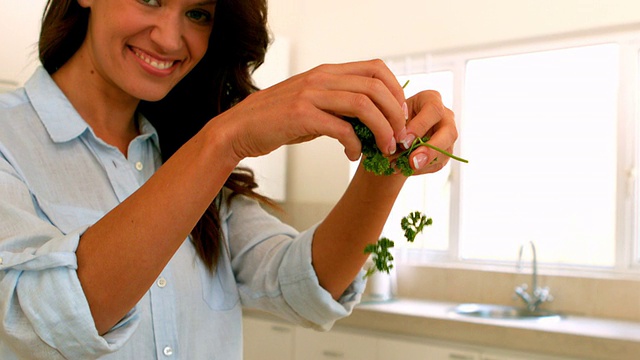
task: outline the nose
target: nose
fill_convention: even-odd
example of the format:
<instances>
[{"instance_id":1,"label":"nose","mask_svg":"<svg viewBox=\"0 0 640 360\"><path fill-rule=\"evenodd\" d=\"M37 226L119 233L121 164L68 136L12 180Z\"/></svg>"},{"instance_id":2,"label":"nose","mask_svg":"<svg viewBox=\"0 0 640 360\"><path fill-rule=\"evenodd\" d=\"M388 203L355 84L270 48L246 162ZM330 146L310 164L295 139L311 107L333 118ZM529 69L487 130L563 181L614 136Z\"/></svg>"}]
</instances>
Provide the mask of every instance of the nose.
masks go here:
<instances>
[{"instance_id":1,"label":"nose","mask_svg":"<svg viewBox=\"0 0 640 360\"><path fill-rule=\"evenodd\" d=\"M165 11L157 20L156 24L151 29L150 37L153 42L159 46L159 50L166 53L170 53L173 51L179 50L183 45L183 27L182 16L178 12L172 11Z\"/></svg>"}]
</instances>

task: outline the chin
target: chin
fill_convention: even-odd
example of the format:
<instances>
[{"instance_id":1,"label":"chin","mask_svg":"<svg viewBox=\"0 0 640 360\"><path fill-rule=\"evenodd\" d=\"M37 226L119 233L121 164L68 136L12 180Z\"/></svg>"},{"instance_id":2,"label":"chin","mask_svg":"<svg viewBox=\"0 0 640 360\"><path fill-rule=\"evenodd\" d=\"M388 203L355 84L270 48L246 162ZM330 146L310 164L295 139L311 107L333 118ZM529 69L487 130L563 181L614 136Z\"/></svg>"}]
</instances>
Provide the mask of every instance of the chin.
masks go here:
<instances>
[{"instance_id":1,"label":"chin","mask_svg":"<svg viewBox=\"0 0 640 360\"><path fill-rule=\"evenodd\" d=\"M172 88L166 89L162 88L158 86L151 88L137 89L134 91L130 92L131 95L143 101L153 102L161 100L166 97L169 92Z\"/></svg>"}]
</instances>

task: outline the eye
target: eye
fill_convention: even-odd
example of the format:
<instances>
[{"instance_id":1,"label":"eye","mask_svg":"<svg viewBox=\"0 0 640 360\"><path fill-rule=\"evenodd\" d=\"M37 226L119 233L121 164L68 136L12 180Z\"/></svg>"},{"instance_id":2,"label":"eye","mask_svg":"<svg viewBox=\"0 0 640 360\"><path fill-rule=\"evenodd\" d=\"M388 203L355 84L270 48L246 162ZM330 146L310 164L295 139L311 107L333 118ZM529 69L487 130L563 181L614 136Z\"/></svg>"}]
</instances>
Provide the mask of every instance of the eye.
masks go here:
<instances>
[{"instance_id":1,"label":"eye","mask_svg":"<svg viewBox=\"0 0 640 360\"><path fill-rule=\"evenodd\" d=\"M197 9L193 10L187 11L186 15L191 19L196 22L206 24L210 23L212 19L212 16L210 12L205 10Z\"/></svg>"},{"instance_id":2,"label":"eye","mask_svg":"<svg viewBox=\"0 0 640 360\"><path fill-rule=\"evenodd\" d=\"M158 6L160 5L158 1L159 0L137 0L144 4L151 6Z\"/></svg>"}]
</instances>

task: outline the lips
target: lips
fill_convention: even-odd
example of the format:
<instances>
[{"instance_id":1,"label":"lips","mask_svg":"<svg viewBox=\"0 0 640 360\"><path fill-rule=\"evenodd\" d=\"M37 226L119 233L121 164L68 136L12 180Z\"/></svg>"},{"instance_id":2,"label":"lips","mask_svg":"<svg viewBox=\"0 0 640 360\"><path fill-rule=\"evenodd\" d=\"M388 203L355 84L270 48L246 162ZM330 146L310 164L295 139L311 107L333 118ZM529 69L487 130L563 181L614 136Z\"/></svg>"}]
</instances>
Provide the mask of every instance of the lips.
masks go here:
<instances>
[{"instance_id":1,"label":"lips","mask_svg":"<svg viewBox=\"0 0 640 360\"><path fill-rule=\"evenodd\" d=\"M131 49L136 56L150 66L155 69L160 70L166 70L172 67L176 62L175 60L164 60L158 59L143 51L135 47L131 47Z\"/></svg>"}]
</instances>

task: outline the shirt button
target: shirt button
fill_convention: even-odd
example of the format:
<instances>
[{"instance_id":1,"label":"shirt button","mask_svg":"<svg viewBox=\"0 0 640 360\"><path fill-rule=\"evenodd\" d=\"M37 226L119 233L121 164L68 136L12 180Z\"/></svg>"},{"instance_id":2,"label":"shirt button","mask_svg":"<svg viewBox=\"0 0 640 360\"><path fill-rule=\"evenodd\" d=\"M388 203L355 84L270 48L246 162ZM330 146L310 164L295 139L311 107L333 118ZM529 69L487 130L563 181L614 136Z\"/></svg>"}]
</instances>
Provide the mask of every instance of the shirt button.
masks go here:
<instances>
[{"instance_id":1,"label":"shirt button","mask_svg":"<svg viewBox=\"0 0 640 360\"><path fill-rule=\"evenodd\" d=\"M138 171L141 171L143 168L143 164L140 162L136 162L135 167Z\"/></svg>"},{"instance_id":2,"label":"shirt button","mask_svg":"<svg viewBox=\"0 0 640 360\"><path fill-rule=\"evenodd\" d=\"M163 288L167 285L167 282L165 278L164 277L160 277L157 282L158 287Z\"/></svg>"},{"instance_id":3,"label":"shirt button","mask_svg":"<svg viewBox=\"0 0 640 360\"><path fill-rule=\"evenodd\" d=\"M164 355L167 356L172 356L173 354L173 350L170 346L166 346L163 350Z\"/></svg>"}]
</instances>

